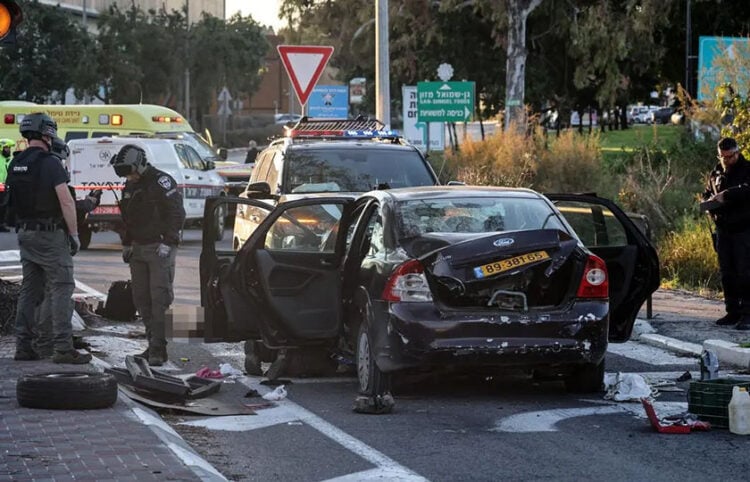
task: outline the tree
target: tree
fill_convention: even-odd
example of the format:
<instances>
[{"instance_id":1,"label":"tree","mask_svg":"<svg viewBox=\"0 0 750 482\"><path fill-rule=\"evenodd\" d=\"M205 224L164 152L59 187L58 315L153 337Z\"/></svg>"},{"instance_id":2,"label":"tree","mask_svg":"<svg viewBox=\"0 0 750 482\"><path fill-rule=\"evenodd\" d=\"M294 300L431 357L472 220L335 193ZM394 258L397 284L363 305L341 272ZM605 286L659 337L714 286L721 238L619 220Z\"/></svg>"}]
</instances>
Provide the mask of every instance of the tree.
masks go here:
<instances>
[{"instance_id":1,"label":"tree","mask_svg":"<svg viewBox=\"0 0 750 482\"><path fill-rule=\"evenodd\" d=\"M202 19L190 29L191 89L192 105L196 106L197 118L208 112L219 91L225 86L232 92L243 92L252 94L259 86L264 67L264 61L269 45L262 26L249 17L236 15L225 21L212 16L204 15Z\"/></svg>"},{"instance_id":2,"label":"tree","mask_svg":"<svg viewBox=\"0 0 750 482\"><path fill-rule=\"evenodd\" d=\"M0 64L4 66L0 71L0 99L18 99L41 103L62 101L66 90L76 83L78 70L86 67L79 64L79 53L85 50L87 35L61 8L39 4L37 0L24 4L24 20L18 28L18 38L17 47L7 47L0 50Z\"/></svg>"}]
</instances>

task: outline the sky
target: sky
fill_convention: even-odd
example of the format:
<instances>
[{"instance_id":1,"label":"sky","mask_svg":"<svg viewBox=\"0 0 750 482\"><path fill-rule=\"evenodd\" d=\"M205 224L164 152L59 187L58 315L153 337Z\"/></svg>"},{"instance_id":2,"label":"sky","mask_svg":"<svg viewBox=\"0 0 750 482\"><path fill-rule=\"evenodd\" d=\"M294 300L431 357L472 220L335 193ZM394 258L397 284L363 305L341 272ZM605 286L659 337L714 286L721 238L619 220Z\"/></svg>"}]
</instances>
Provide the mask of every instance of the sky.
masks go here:
<instances>
[{"instance_id":1,"label":"sky","mask_svg":"<svg viewBox=\"0 0 750 482\"><path fill-rule=\"evenodd\" d=\"M269 25L277 31L282 26L282 22L278 17L278 10L281 0L226 0L226 8L227 16L231 16L239 11L244 15L250 15L255 20L261 24L265 25Z\"/></svg>"}]
</instances>

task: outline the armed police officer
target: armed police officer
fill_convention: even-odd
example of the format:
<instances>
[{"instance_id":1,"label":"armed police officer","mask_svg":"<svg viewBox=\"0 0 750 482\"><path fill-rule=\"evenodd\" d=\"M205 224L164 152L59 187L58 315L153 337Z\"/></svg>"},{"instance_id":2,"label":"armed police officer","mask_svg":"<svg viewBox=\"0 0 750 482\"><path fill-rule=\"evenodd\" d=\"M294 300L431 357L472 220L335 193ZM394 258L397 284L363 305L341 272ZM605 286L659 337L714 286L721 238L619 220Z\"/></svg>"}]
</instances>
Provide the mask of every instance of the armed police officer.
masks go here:
<instances>
[{"instance_id":1,"label":"armed police officer","mask_svg":"<svg viewBox=\"0 0 750 482\"><path fill-rule=\"evenodd\" d=\"M149 164L145 151L136 145L129 144L122 147L110 162L118 176L126 178L120 208L125 226L125 231L122 239L123 249L123 261L130 264L131 277L134 303L145 325L148 342L148 349L141 354L153 366L160 366L168 360L165 334L166 312L173 300L173 287L176 253L185 216L182 197L173 178Z\"/></svg>"},{"instance_id":2,"label":"armed police officer","mask_svg":"<svg viewBox=\"0 0 750 482\"><path fill-rule=\"evenodd\" d=\"M37 323L35 327L35 336L32 343L33 349L40 358L48 358L53 356L53 329L51 305L51 296L49 283L45 290L44 298L37 312ZM77 223L80 228L85 221L86 215L98 206L101 198L102 190L92 190L82 199L76 199L74 187L68 186L70 192L75 201ZM66 163L70 155L70 151L64 140L56 137L52 142L50 152L54 156L58 158L66 171L68 183L70 181L70 176Z\"/></svg>"},{"instance_id":3,"label":"armed police officer","mask_svg":"<svg viewBox=\"0 0 750 482\"><path fill-rule=\"evenodd\" d=\"M718 163L710 174L703 198L705 202L702 206L709 211L715 223L715 246L717 253L727 314L715 322L721 326L735 325L738 330L750 330L750 164L741 153L735 139L731 138L723 138L718 143Z\"/></svg>"},{"instance_id":4,"label":"armed police officer","mask_svg":"<svg viewBox=\"0 0 750 482\"><path fill-rule=\"evenodd\" d=\"M24 117L20 126L20 133L28 142L28 148L15 156L9 166L7 183L11 215L18 235L23 277L18 303L15 328L16 338L15 360L34 360L40 357L32 348L32 341L36 307L44 298L45 282L49 285L50 307L52 312L54 363L86 364L91 360L91 355L78 353L73 346L71 317L74 309L71 299L74 289L73 264L72 256L77 253L79 246L74 199L68 190L66 173L59 159L49 153L52 143L57 134L57 124L45 113L33 113Z\"/></svg>"}]
</instances>

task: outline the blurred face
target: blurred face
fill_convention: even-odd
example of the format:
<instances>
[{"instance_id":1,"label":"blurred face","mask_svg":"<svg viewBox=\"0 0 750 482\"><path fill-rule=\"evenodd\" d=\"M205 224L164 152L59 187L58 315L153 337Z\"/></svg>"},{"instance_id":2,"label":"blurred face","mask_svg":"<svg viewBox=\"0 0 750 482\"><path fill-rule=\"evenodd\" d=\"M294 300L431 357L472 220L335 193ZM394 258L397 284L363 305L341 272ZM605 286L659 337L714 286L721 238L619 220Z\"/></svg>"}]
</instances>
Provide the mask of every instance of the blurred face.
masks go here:
<instances>
[{"instance_id":1,"label":"blurred face","mask_svg":"<svg viewBox=\"0 0 750 482\"><path fill-rule=\"evenodd\" d=\"M719 149L717 157L721 164L724 169L730 167L736 163L739 156L739 151L734 149L732 150L723 150Z\"/></svg>"}]
</instances>

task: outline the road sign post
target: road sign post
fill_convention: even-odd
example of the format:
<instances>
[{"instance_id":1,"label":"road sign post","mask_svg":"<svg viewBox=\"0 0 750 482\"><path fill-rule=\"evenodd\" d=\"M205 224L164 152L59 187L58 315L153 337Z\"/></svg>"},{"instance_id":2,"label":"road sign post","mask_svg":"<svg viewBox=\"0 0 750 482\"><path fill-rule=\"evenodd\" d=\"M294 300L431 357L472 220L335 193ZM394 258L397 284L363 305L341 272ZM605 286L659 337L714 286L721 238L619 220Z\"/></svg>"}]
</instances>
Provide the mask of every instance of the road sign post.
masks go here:
<instances>
[{"instance_id":1,"label":"road sign post","mask_svg":"<svg viewBox=\"0 0 750 482\"><path fill-rule=\"evenodd\" d=\"M317 83L334 50L333 46L304 46L278 45L277 49L283 64L289 76L293 88L301 105L304 107L313 89Z\"/></svg>"},{"instance_id":2,"label":"road sign post","mask_svg":"<svg viewBox=\"0 0 750 482\"><path fill-rule=\"evenodd\" d=\"M471 120L474 112L475 82L418 82L417 90L418 121L423 122L467 122Z\"/></svg>"}]
</instances>

